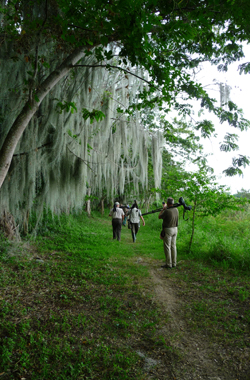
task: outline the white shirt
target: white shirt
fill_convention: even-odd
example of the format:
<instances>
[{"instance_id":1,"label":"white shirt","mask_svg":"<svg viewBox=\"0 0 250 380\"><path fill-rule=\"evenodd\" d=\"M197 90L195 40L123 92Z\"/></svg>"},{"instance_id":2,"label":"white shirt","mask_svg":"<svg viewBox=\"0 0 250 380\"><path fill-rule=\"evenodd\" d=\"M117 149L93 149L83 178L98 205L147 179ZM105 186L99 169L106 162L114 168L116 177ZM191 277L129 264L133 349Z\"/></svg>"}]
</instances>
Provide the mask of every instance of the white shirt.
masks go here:
<instances>
[{"instance_id":1,"label":"white shirt","mask_svg":"<svg viewBox=\"0 0 250 380\"><path fill-rule=\"evenodd\" d=\"M138 208L134 208L130 210L129 211L128 215L130 215L130 219L131 223L139 223L140 221L140 217L142 214L141 215L141 210L137 209Z\"/></svg>"},{"instance_id":2,"label":"white shirt","mask_svg":"<svg viewBox=\"0 0 250 380\"><path fill-rule=\"evenodd\" d=\"M114 213L113 208L110 212L109 215L112 216L112 219L121 219L123 218L121 217L125 215L123 210L122 209L117 207L115 212Z\"/></svg>"}]
</instances>

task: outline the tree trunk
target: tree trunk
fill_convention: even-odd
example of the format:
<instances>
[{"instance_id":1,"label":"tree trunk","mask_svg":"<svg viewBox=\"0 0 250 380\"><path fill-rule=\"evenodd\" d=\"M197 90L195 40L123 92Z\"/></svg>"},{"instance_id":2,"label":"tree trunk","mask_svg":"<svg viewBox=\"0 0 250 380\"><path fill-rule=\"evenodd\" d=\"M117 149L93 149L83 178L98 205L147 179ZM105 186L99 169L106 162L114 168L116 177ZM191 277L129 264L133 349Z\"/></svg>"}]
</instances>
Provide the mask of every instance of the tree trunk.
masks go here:
<instances>
[{"instance_id":1,"label":"tree trunk","mask_svg":"<svg viewBox=\"0 0 250 380\"><path fill-rule=\"evenodd\" d=\"M101 215L104 215L104 200L102 197L101 202Z\"/></svg>"},{"instance_id":2,"label":"tree trunk","mask_svg":"<svg viewBox=\"0 0 250 380\"><path fill-rule=\"evenodd\" d=\"M30 210L26 211L23 219L23 231L24 235L27 235L28 234L29 218L29 211Z\"/></svg>"},{"instance_id":3,"label":"tree trunk","mask_svg":"<svg viewBox=\"0 0 250 380\"><path fill-rule=\"evenodd\" d=\"M86 210L88 215L90 216L91 214L91 206L90 199L88 199L86 203ZM91 188L88 188L87 192L87 196L90 197L91 193Z\"/></svg>"},{"instance_id":4,"label":"tree trunk","mask_svg":"<svg viewBox=\"0 0 250 380\"><path fill-rule=\"evenodd\" d=\"M188 253L192 252L191 251L191 248L193 240L194 233L195 223L194 225L195 219L196 203L196 199L194 202L193 212L192 223L192 231L190 240L189 244Z\"/></svg>"},{"instance_id":5,"label":"tree trunk","mask_svg":"<svg viewBox=\"0 0 250 380\"><path fill-rule=\"evenodd\" d=\"M28 100L14 122L8 133L0 151L0 189L8 172L11 162L14 153L17 145L23 133L31 119L35 113L38 109L42 101L45 97L64 76L69 72L73 65L77 63L85 54L84 48L77 48L71 55L66 58L60 66L51 73L41 85L39 85L39 89L35 95L37 101L33 98L32 100Z\"/></svg>"},{"instance_id":6,"label":"tree trunk","mask_svg":"<svg viewBox=\"0 0 250 380\"><path fill-rule=\"evenodd\" d=\"M146 208L146 212L148 212L151 200L151 196L153 195L150 194L148 199L146 200L145 204Z\"/></svg>"}]
</instances>

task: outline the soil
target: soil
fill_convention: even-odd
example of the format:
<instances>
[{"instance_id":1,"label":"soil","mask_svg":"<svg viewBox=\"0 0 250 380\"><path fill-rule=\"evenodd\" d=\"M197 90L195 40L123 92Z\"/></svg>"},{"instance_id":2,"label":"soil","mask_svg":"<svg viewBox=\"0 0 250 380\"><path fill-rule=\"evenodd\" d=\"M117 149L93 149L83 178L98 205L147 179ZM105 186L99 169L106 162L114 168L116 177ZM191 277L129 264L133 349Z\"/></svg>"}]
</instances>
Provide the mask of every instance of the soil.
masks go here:
<instances>
[{"instance_id":1,"label":"soil","mask_svg":"<svg viewBox=\"0 0 250 380\"><path fill-rule=\"evenodd\" d=\"M207 335L200 333L194 333L185 320L184 312L185 300L179 296L176 287L176 280L169 276L169 270L160 267L159 262L156 263L150 262L150 277L144 285L150 293L154 295L155 302L161 307L163 312L168 316L167 322L164 328L158 334L164 338L165 342L169 342L171 348L178 354L178 358L175 363L169 363L172 371L166 370L166 363L158 362L155 368L154 374L148 372L148 379L203 380L237 380L250 379L244 375L237 374L233 367L223 362L223 348L211 341ZM148 266L149 264L142 261L139 264ZM145 369L147 362L145 358Z\"/></svg>"}]
</instances>

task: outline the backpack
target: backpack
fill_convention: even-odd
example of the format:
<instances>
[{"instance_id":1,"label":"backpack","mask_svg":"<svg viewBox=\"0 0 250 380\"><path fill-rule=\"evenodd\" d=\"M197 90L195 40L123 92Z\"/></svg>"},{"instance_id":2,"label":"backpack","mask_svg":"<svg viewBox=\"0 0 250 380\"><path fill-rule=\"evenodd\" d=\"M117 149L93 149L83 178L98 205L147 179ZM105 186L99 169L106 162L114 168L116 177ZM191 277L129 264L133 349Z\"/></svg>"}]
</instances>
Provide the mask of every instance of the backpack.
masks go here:
<instances>
[{"instance_id":1,"label":"backpack","mask_svg":"<svg viewBox=\"0 0 250 380\"><path fill-rule=\"evenodd\" d=\"M131 218L137 218L138 216L138 209L137 208L133 208L131 211Z\"/></svg>"}]
</instances>

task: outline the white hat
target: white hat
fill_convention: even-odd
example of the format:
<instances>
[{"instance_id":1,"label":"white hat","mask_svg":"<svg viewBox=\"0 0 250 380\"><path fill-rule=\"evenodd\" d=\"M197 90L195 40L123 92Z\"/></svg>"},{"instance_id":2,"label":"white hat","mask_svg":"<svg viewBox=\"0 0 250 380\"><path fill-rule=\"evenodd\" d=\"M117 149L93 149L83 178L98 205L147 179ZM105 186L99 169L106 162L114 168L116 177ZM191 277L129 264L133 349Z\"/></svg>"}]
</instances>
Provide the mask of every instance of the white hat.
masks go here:
<instances>
[{"instance_id":1,"label":"white hat","mask_svg":"<svg viewBox=\"0 0 250 380\"><path fill-rule=\"evenodd\" d=\"M115 202L115 205L118 206L119 204L119 202Z\"/></svg>"}]
</instances>

